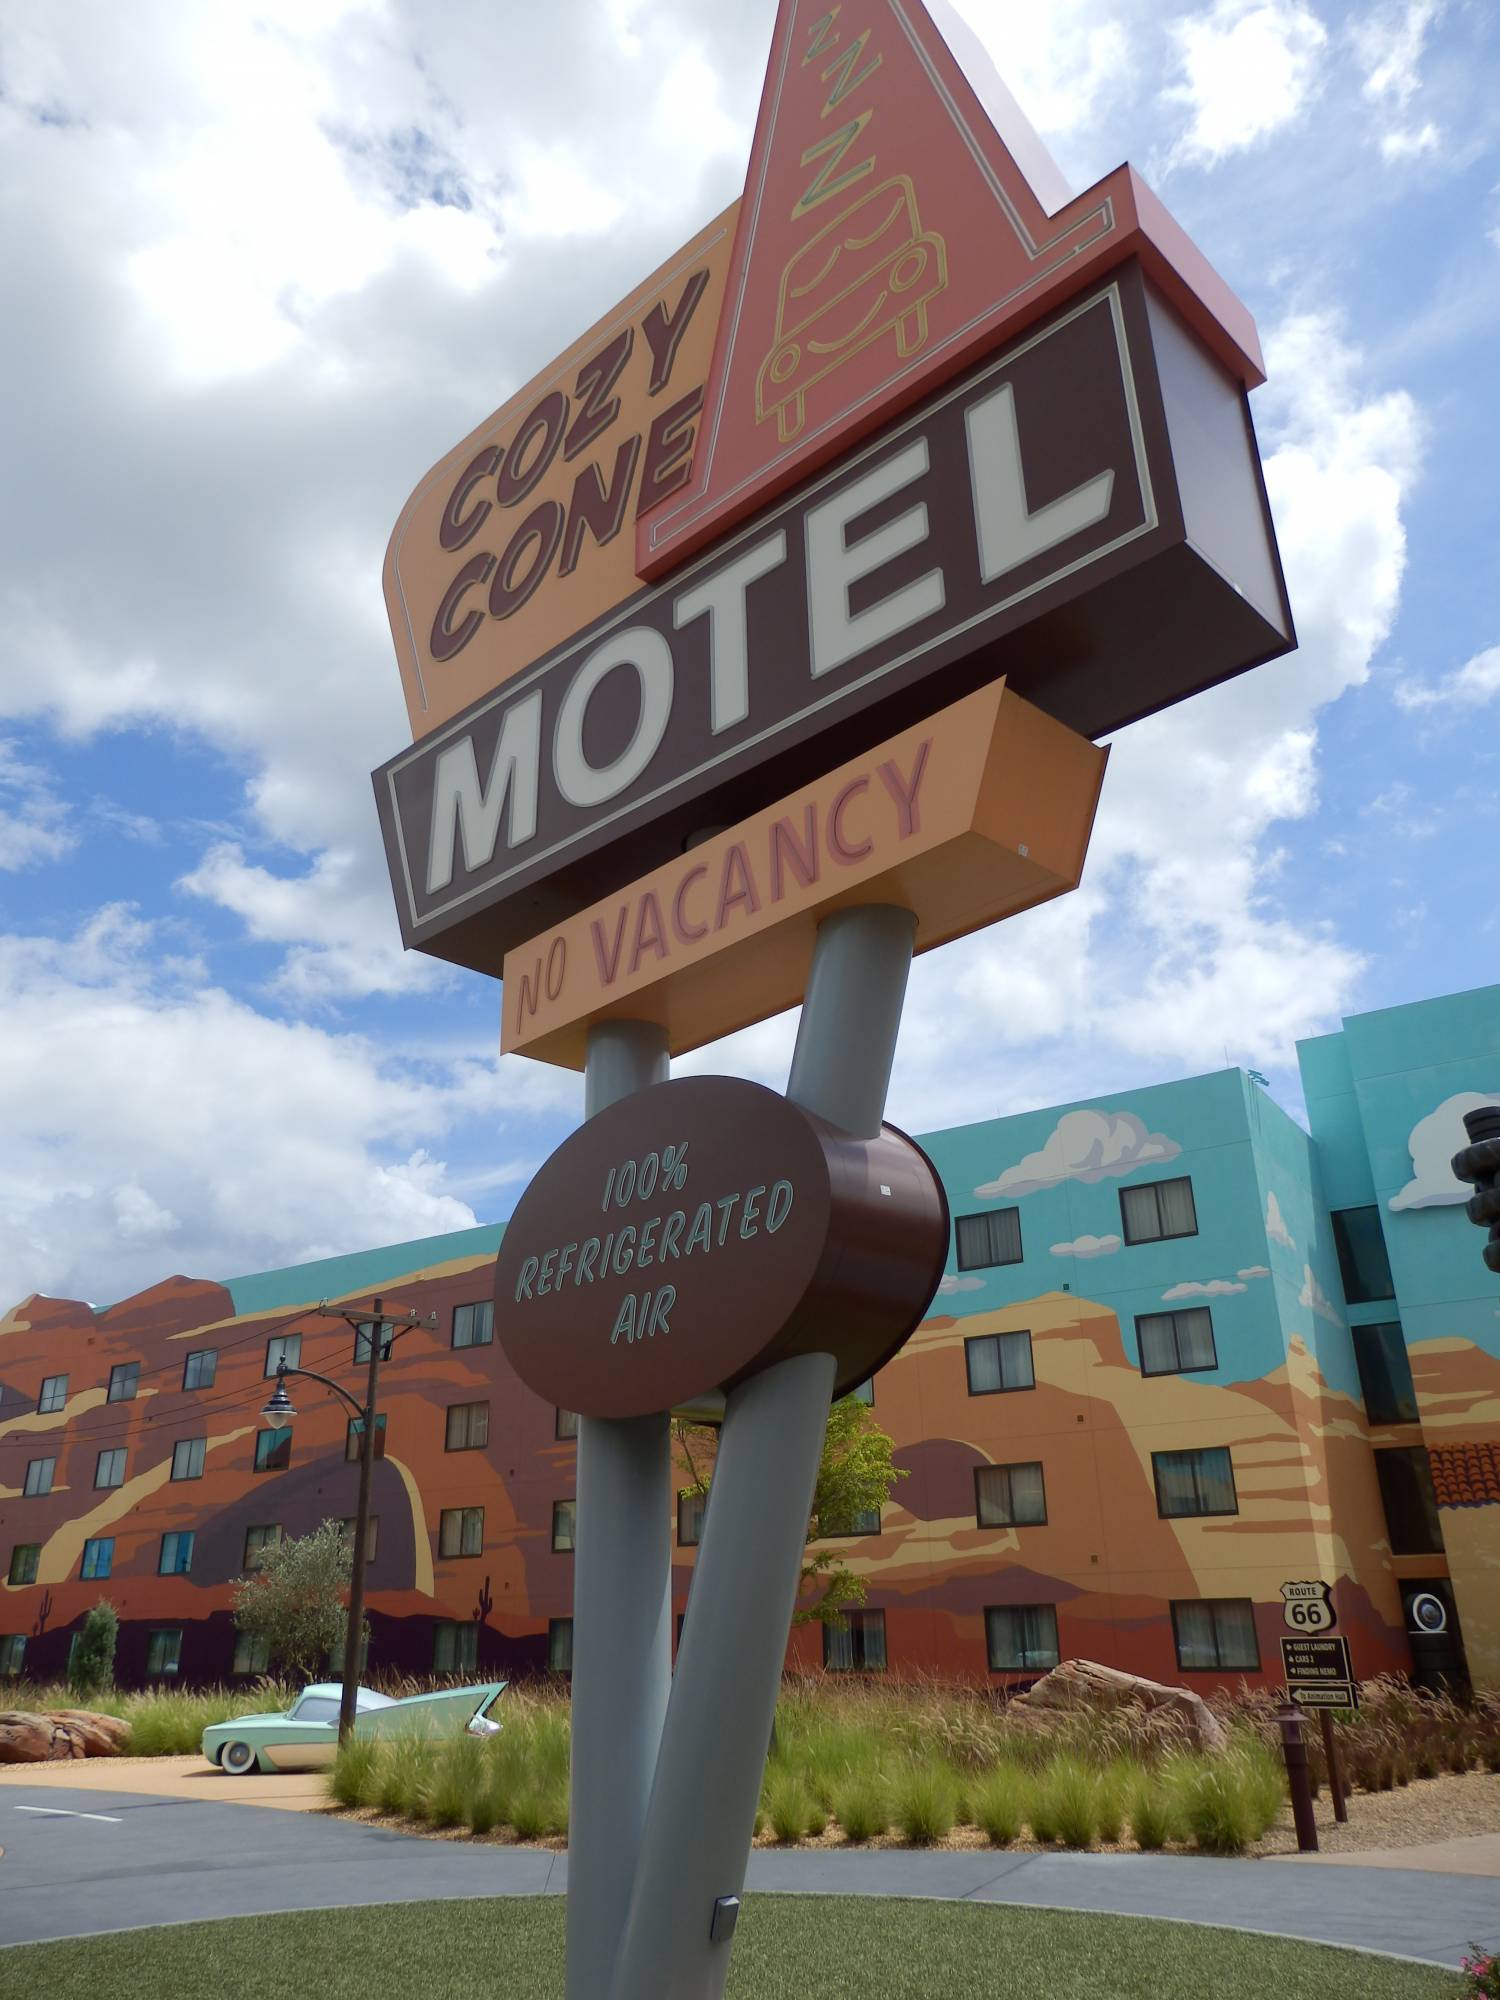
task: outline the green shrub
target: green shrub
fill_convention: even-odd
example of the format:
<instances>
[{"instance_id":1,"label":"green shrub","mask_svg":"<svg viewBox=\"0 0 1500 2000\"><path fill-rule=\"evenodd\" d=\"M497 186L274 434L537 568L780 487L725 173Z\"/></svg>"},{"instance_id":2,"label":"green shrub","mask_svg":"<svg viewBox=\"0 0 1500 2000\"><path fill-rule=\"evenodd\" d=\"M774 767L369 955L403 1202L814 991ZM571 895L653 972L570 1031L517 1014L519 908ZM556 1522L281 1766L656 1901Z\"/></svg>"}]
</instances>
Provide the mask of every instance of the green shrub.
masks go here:
<instances>
[{"instance_id":1,"label":"green shrub","mask_svg":"<svg viewBox=\"0 0 1500 2000\"><path fill-rule=\"evenodd\" d=\"M930 1762L910 1766L897 1780L894 1802L895 1823L908 1843L914 1846L927 1846L943 1839L952 1831L957 1811L957 1785L950 1769L946 1765Z\"/></svg>"},{"instance_id":2,"label":"green shrub","mask_svg":"<svg viewBox=\"0 0 1500 2000\"><path fill-rule=\"evenodd\" d=\"M977 1780L973 1786L970 1803L974 1822L993 1846L1008 1846L1019 1837L1026 1818L1026 1781L1019 1769L1013 1765L1002 1763Z\"/></svg>"},{"instance_id":3,"label":"green shrub","mask_svg":"<svg viewBox=\"0 0 1500 2000\"><path fill-rule=\"evenodd\" d=\"M1143 1772L1138 1776L1129 1794L1128 1811L1131 1834L1141 1851L1153 1852L1162 1849L1176 1835L1176 1815L1173 1802L1159 1779L1152 1774Z\"/></svg>"},{"instance_id":4,"label":"green shrub","mask_svg":"<svg viewBox=\"0 0 1500 2000\"><path fill-rule=\"evenodd\" d=\"M886 1784L878 1775L860 1774L845 1778L835 1791L832 1811L849 1842L859 1844L883 1834L890 1825L890 1802Z\"/></svg>"},{"instance_id":5,"label":"green shrub","mask_svg":"<svg viewBox=\"0 0 1500 2000\"><path fill-rule=\"evenodd\" d=\"M1066 1847L1084 1849L1094 1846L1098 1829L1097 1795L1098 1781L1094 1772L1075 1757L1059 1757L1044 1774L1042 1781L1051 1794L1051 1818L1059 1840Z\"/></svg>"},{"instance_id":6,"label":"green shrub","mask_svg":"<svg viewBox=\"0 0 1500 2000\"><path fill-rule=\"evenodd\" d=\"M535 1840L549 1832L552 1820L548 1801L543 1788L534 1783L522 1783L511 1796L507 1806L507 1818L521 1840Z\"/></svg>"},{"instance_id":7,"label":"green shrub","mask_svg":"<svg viewBox=\"0 0 1500 2000\"><path fill-rule=\"evenodd\" d=\"M1284 1763L1280 1755L1258 1739L1249 1739L1235 1752L1243 1761L1247 1797L1257 1840L1263 1836L1275 1822L1288 1798L1288 1791Z\"/></svg>"},{"instance_id":8,"label":"green shrub","mask_svg":"<svg viewBox=\"0 0 1500 2000\"><path fill-rule=\"evenodd\" d=\"M774 1839L781 1844L794 1844L808 1833L815 1809L814 1799L802 1775L779 1761L768 1771L764 1791L764 1802L767 1819Z\"/></svg>"},{"instance_id":9,"label":"green shrub","mask_svg":"<svg viewBox=\"0 0 1500 2000\"><path fill-rule=\"evenodd\" d=\"M1038 1772L1031 1776L1026 1789L1026 1815L1033 1837L1040 1845L1052 1845L1060 1836L1054 1809L1055 1802L1044 1772Z\"/></svg>"},{"instance_id":10,"label":"green shrub","mask_svg":"<svg viewBox=\"0 0 1500 2000\"><path fill-rule=\"evenodd\" d=\"M330 1777L330 1794L337 1803L348 1808L355 1808L373 1804L375 1797L374 1777L377 1760L377 1744L372 1740L353 1737L339 1746Z\"/></svg>"},{"instance_id":11,"label":"green shrub","mask_svg":"<svg viewBox=\"0 0 1500 2000\"><path fill-rule=\"evenodd\" d=\"M1242 1854L1264 1830L1256 1782L1242 1753L1233 1751L1216 1756L1185 1756L1174 1765L1173 1778L1176 1801L1184 1826L1193 1843L1203 1852L1223 1855Z\"/></svg>"},{"instance_id":12,"label":"green shrub","mask_svg":"<svg viewBox=\"0 0 1500 2000\"><path fill-rule=\"evenodd\" d=\"M485 1765L483 1743L466 1732L435 1747L428 1761L427 1774L418 1799L418 1810L427 1821L439 1828L467 1823L472 1797L485 1787L488 1774Z\"/></svg>"},{"instance_id":13,"label":"green shrub","mask_svg":"<svg viewBox=\"0 0 1500 2000\"><path fill-rule=\"evenodd\" d=\"M86 1700L112 1685L118 1629L118 1615L109 1600L101 1599L86 1613L68 1668L69 1693Z\"/></svg>"},{"instance_id":14,"label":"green shrub","mask_svg":"<svg viewBox=\"0 0 1500 2000\"><path fill-rule=\"evenodd\" d=\"M418 1735L401 1735L385 1739L381 1744L374 1784L376 1805L383 1811L412 1817L417 1811L427 1784L433 1748L429 1740Z\"/></svg>"}]
</instances>

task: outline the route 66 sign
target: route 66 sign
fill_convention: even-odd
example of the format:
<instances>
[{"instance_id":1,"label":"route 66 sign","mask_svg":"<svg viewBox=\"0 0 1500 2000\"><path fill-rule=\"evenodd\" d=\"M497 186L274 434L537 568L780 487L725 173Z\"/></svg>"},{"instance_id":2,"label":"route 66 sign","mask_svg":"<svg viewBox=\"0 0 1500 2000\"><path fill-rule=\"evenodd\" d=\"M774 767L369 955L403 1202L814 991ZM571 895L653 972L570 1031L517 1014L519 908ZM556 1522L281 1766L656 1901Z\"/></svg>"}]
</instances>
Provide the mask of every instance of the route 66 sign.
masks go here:
<instances>
[{"instance_id":1,"label":"route 66 sign","mask_svg":"<svg viewBox=\"0 0 1500 2000\"><path fill-rule=\"evenodd\" d=\"M1283 1615L1285 1624L1295 1632L1310 1634L1330 1631L1338 1621L1331 1600L1331 1586L1323 1581L1295 1581L1283 1583L1280 1588L1284 1603Z\"/></svg>"}]
</instances>

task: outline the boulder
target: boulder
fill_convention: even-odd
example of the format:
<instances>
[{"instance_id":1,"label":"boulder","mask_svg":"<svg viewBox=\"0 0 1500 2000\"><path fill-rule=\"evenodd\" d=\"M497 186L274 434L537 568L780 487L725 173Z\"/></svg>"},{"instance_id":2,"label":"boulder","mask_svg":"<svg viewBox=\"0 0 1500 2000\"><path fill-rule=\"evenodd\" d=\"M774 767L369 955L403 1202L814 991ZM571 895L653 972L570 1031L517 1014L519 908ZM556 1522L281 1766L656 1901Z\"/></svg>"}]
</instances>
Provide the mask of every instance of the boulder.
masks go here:
<instances>
[{"instance_id":1,"label":"boulder","mask_svg":"<svg viewBox=\"0 0 1500 2000\"><path fill-rule=\"evenodd\" d=\"M1049 1672L1026 1693L1014 1697L1011 1705L1046 1710L1093 1710L1097 1713L1132 1706L1169 1719L1195 1747L1212 1752L1227 1748L1227 1736L1222 1723L1199 1695L1190 1690L1164 1684L1087 1660L1068 1660Z\"/></svg>"},{"instance_id":2,"label":"boulder","mask_svg":"<svg viewBox=\"0 0 1500 2000\"><path fill-rule=\"evenodd\" d=\"M90 1757L119 1755L123 1753L130 1734L130 1725L122 1719L104 1713L82 1709L59 1709L46 1712L52 1721L64 1724L83 1739L86 1755Z\"/></svg>"},{"instance_id":3,"label":"boulder","mask_svg":"<svg viewBox=\"0 0 1500 2000\"><path fill-rule=\"evenodd\" d=\"M58 1722L50 1716L27 1711L0 1711L0 1763L19 1763L80 1760L87 1755L83 1735L66 1722Z\"/></svg>"}]
</instances>

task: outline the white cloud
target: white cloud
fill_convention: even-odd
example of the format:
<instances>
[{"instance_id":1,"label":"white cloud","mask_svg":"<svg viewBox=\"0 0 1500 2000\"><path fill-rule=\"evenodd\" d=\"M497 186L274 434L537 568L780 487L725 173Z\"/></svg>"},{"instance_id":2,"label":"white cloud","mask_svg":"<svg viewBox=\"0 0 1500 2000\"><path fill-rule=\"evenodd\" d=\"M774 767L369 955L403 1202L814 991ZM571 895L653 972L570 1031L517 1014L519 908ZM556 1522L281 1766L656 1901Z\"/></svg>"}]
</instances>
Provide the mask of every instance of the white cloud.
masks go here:
<instances>
[{"instance_id":1,"label":"white cloud","mask_svg":"<svg viewBox=\"0 0 1500 2000\"><path fill-rule=\"evenodd\" d=\"M1489 1106L1500 1106L1500 1095L1469 1091L1452 1094L1412 1127L1408 1142L1414 1176L1387 1203L1392 1212L1464 1203L1474 1190L1454 1177L1450 1165L1453 1155L1470 1144L1462 1121L1464 1113Z\"/></svg>"},{"instance_id":2,"label":"white cloud","mask_svg":"<svg viewBox=\"0 0 1500 2000\"><path fill-rule=\"evenodd\" d=\"M1166 102L1185 106L1189 121L1174 150L1174 159L1212 166L1232 154L1251 147L1297 120L1317 91L1328 34L1315 13L1297 0L1219 0L1209 11L1174 22L1170 31L1183 80L1162 93Z\"/></svg>"},{"instance_id":3,"label":"white cloud","mask_svg":"<svg viewBox=\"0 0 1500 2000\"><path fill-rule=\"evenodd\" d=\"M71 825L68 807L56 794L51 773L22 756L14 742L0 738L0 871L16 872L40 863L59 859L77 846L77 836Z\"/></svg>"},{"instance_id":4,"label":"white cloud","mask_svg":"<svg viewBox=\"0 0 1500 2000\"><path fill-rule=\"evenodd\" d=\"M1465 708L1486 704L1500 695L1500 645L1481 651L1435 684L1412 681L1397 681L1393 691L1396 704L1406 711L1452 705Z\"/></svg>"},{"instance_id":5,"label":"white cloud","mask_svg":"<svg viewBox=\"0 0 1500 2000\"><path fill-rule=\"evenodd\" d=\"M1141 1166L1165 1162L1177 1156L1181 1146L1162 1133L1150 1133L1135 1114L1082 1110L1065 1112L1041 1149L1028 1155L973 1191L979 1199L994 1199L1009 1195L1019 1196L1060 1185L1069 1179L1093 1184L1106 1177L1126 1174Z\"/></svg>"},{"instance_id":6,"label":"white cloud","mask_svg":"<svg viewBox=\"0 0 1500 2000\"><path fill-rule=\"evenodd\" d=\"M1050 1254L1054 1256L1090 1259L1114 1254L1122 1248L1122 1238L1115 1234L1098 1235L1082 1234L1070 1242L1056 1243L1050 1246Z\"/></svg>"},{"instance_id":7,"label":"white cloud","mask_svg":"<svg viewBox=\"0 0 1500 2000\"><path fill-rule=\"evenodd\" d=\"M1284 1221L1278 1199L1274 1191L1269 1191L1267 1196L1266 1219L1265 1224L1267 1236L1270 1241L1290 1249L1295 1249L1296 1245Z\"/></svg>"},{"instance_id":8,"label":"white cloud","mask_svg":"<svg viewBox=\"0 0 1500 2000\"><path fill-rule=\"evenodd\" d=\"M1386 160L1392 162L1420 157L1436 151L1441 139L1441 131L1430 120L1415 128L1395 128L1381 136L1380 151Z\"/></svg>"},{"instance_id":9,"label":"white cloud","mask_svg":"<svg viewBox=\"0 0 1500 2000\"><path fill-rule=\"evenodd\" d=\"M1195 1298L1210 1298L1243 1293L1247 1288L1244 1283L1220 1279L1204 1282L1188 1281L1175 1285L1162 1293L1163 1302L1172 1302Z\"/></svg>"},{"instance_id":10,"label":"white cloud","mask_svg":"<svg viewBox=\"0 0 1500 2000\"><path fill-rule=\"evenodd\" d=\"M969 1292L984 1288L985 1281L977 1276L944 1274L938 1285L938 1296L944 1296Z\"/></svg>"},{"instance_id":11,"label":"white cloud","mask_svg":"<svg viewBox=\"0 0 1500 2000\"><path fill-rule=\"evenodd\" d=\"M1254 1265L1237 1271L1236 1276L1242 1280L1250 1280L1266 1278L1271 1275L1270 1268L1263 1265Z\"/></svg>"},{"instance_id":12,"label":"white cloud","mask_svg":"<svg viewBox=\"0 0 1500 2000\"><path fill-rule=\"evenodd\" d=\"M1304 1266L1304 1281L1298 1299L1299 1304L1310 1308L1317 1314L1337 1326L1342 1326L1346 1323L1337 1308L1327 1296L1308 1264Z\"/></svg>"},{"instance_id":13,"label":"white cloud","mask_svg":"<svg viewBox=\"0 0 1500 2000\"><path fill-rule=\"evenodd\" d=\"M1443 10L1443 0L1406 0L1405 6L1388 6L1351 21L1350 33L1357 61L1364 74L1363 93L1370 100L1391 102L1399 109L1405 109L1420 86L1419 66L1429 28L1436 22Z\"/></svg>"}]
</instances>

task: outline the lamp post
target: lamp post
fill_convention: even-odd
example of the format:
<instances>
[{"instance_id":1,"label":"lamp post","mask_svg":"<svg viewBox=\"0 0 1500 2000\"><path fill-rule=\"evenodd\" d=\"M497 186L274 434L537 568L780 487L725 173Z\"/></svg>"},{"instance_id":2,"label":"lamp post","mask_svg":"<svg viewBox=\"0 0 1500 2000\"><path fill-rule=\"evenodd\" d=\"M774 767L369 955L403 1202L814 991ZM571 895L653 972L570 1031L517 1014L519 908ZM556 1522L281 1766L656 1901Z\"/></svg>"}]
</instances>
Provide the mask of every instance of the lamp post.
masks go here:
<instances>
[{"instance_id":1,"label":"lamp post","mask_svg":"<svg viewBox=\"0 0 1500 2000\"><path fill-rule=\"evenodd\" d=\"M417 1327L437 1329L436 1311L424 1316L408 1312L385 1315L382 1300L377 1298L370 1317L355 1317L352 1310L320 1301L317 1310L321 1316L342 1319L369 1343L365 1401L363 1405L339 1383L317 1371L279 1361L275 1388L261 1411L262 1417L278 1427L295 1419L298 1413L286 1389L287 1378L295 1375L315 1380L341 1398L354 1412L361 1436L360 1468L351 1569L338 1740L347 1740L355 1719L361 1660L369 1513L380 1364L397 1338Z\"/></svg>"}]
</instances>

